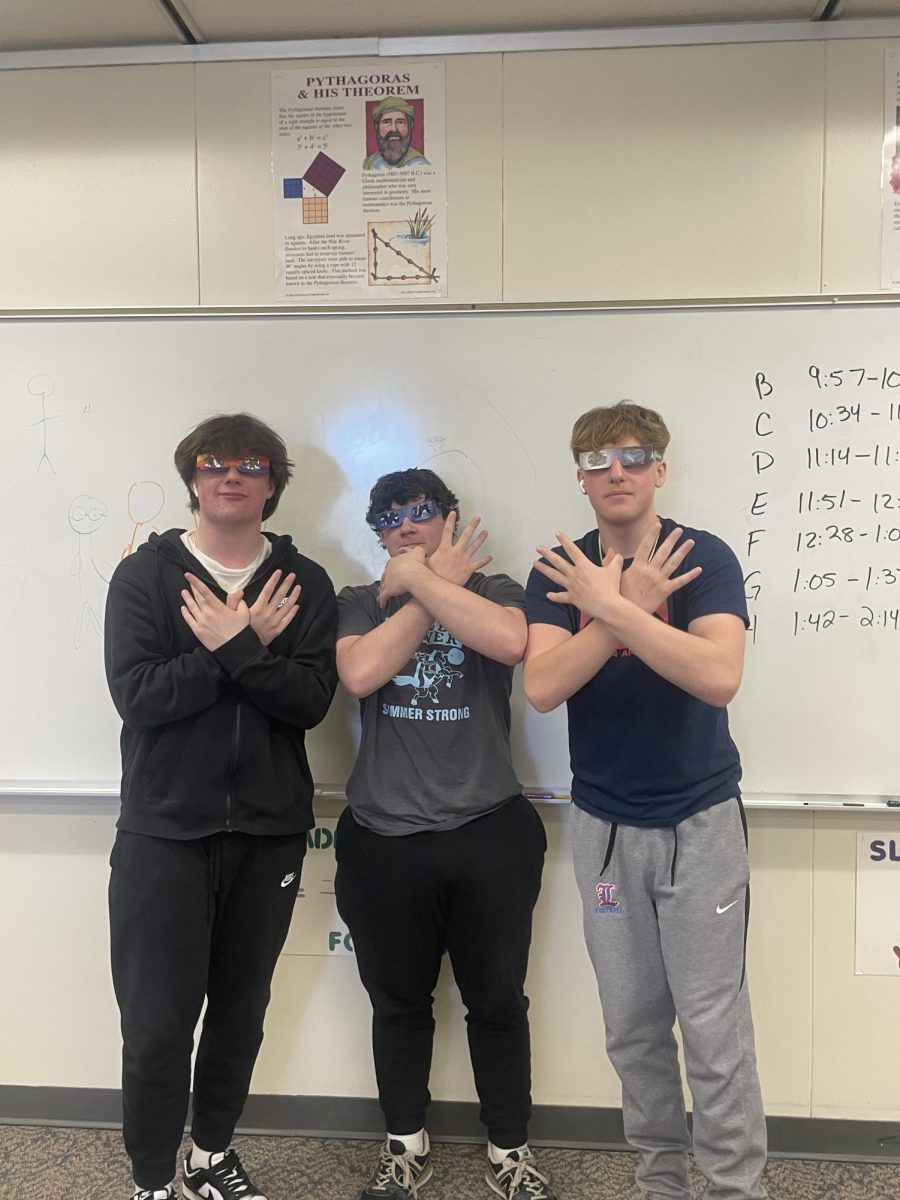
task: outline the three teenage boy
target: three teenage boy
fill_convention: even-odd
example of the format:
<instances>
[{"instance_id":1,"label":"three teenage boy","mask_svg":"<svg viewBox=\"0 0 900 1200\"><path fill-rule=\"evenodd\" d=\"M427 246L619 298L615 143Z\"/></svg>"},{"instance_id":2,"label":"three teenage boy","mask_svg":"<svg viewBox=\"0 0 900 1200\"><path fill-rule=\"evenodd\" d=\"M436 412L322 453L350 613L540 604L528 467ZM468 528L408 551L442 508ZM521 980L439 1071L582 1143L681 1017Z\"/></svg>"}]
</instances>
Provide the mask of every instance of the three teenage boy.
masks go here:
<instances>
[{"instance_id":1,"label":"three teenage boy","mask_svg":"<svg viewBox=\"0 0 900 1200\"><path fill-rule=\"evenodd\" d=\"M740 683L746 610L740 567L723 542L655 517L654 491L665 482L668 434L659 415L624 402L580 417L571 440L580 482L596 513L597 530L544 553L529 580L525 693L541 711L569 702L576 859L588 943L600 984L610 1057L622 1081L626 1135L639 1154L638 1183L651 1200L687 1198L687 1129L672 1028L679 1019L694 1102L694 1152L709 1181L708 1200L759 1200L766 1141L744 968L749 879L737 757L724 709ZM553 1197L528 1148L530 1057L524 977L545 846L542 825L519 791L509 756L509 691L525 641L521 588L505 576L484 576L477 519L454 541L458 501L432 472L410 470L383 477L373 489L367 519L390 555L381 582L341 592L338 661L341 680L362 702L362 739L336 841L338 904L353 934L360 974L373 1003L373 1050L388 1135L364 1198L413 1196L432 1174L425 1122L433 1029L431 997L444 950L448 950L466 1007L470 1050L489 1140L486 1181L508 1199ZM250 628L262 650L292 622L300 593L292 577L245 562L252 575L223 604L213 587L230 592L233 554L215 563L188 534L168 534L144 551L156 555L157 599L138 555L121 566L111 586L107 660L111 687L125 722L122 832L113 855L113 955L125 1037L126 1140L135 1165L147 1163L147 1116L167 1112L166 1135L151 1149L159 1179L187 1101L191 1021L180 1014L174 1056L171 1025L144 1030L146 978L155 1004L193 946L179 944L168 964L116 933L133 864L118 843L161 833L129 825L146 823L143 769L135 770L147 719L181 720L164 688L175 644L194 634L188 660L199 658L229 698L251 664L260 704L265 673L249 651ZM184 1168L206 1195L199 1171L234 1172L245 1198L256 1193L227 1145L248 1086L272 970L291 915L284 905L258 982L254 1028L224 1120L202 1132L203 1101L194 1117L195 1148ZM232 439L218 446L182 443L181 478L198 490L206 454L232 480L250 477L261 447ZM329 587L321 587L314 656L304 660L308 725L323 716L334 684L328 663ZM203 493L191 501L200 511L198 529L221 530L243 498ZM201 843L193 813L186 826L177 801L161 838ZM155 798L154 829L176 787L177 763L170 760ZM215 1084L215 1057L202 1042L194 1088ZM127 653L121 632L136 617L149 658ZM322 583L323 572L299 556L278 569ZM290 472L266 492L255 526L273 509ZM283 889L292 903L304 841L299 841ZM301 825L309 827L308 769L302 756ZM165 886L160 871L144 885L144 904ZM178 1081L160 1088L159 1049ZM172 1195L148 1176L144 1196ZM172 588L180 595L182 629L173 621ZM207 1016L203 1038L211 1049L216 1030ZM222 883L209 883L211 913ZM191 558L170 555L179 539Z\"/></svg>"},{"instance_id":2,"label":"three teenage boy","mask_svg":"<svg viewBox=\"0 0 900 1200\"><path fill-rule=\"evenodd\" d=\"M745 821L739 793L740 758L729 734L726 707L741 683L747 613L742 574L734 554L719 538L656 516L655 495L666 479L667 428L657 413L628 402L586 412L574 425L571 442L579 482L595 514L597 526L576 542L561 533L555 549L542 548L527 585L528 642L524 672L525 695L542 712L567 702L573 787L573 846L586 940L598 980L609 1057L621 1081L625 1136L638 1154L637 1184L648 1200L689 1200L688 1148L708 1181L704 1200L763 1200L766 1138L745 969L749 890ZM677 1018L682 1036L687 1077L693 1100L693 1139L688 1131L673 1027Z\"/></svg>"}]
</instances>

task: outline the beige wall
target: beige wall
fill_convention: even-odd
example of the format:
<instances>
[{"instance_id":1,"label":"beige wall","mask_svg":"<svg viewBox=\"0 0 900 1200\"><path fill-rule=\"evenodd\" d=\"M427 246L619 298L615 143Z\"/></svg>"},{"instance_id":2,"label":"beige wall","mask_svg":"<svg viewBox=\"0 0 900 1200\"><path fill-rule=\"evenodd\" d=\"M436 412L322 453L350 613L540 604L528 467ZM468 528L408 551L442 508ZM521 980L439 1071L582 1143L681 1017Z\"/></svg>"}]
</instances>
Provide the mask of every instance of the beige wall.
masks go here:
<instances>
[{"instance_id":1,"label":"beige wall","mask_svg":"<svg viewBox=\"0 0 900 1200\"><path fill-rule=\"evenodd\" d=\"M842 41L641 48L446 56L450 304L712 299L871 294L879 288L880 192L884 51L896 42ZM214 63L0 72L0 310L273 305L275 301L271 182L269 73L286 62Z\"/></svg>"},{"instance_id":2,"label":"beige wall","mask_svg":"<svg viewBox=\"0 0 900 1200\"><path fill-rule=\"evenodd\" d=\"M880 179L884 113L884 52L900 48L898 40L831 43L826 50L825 164L823 210L822 290L824 294L875 293L880 289L881 194Z\"/></svg>"},{"instance_id":3,"label":"beige wall","mask_svg":"<svg viewBox=\"0 0 900 1200\"><path fill-rule=\"evenodd\" d=\"M196 305L199 301L196 214L194 71L191 65L152 66L0 72L0 309L141 308Z\"/></svg>"},{"instance_id":4,"label":"beige wall","mask_svg":"<svg viewBox=\"0 0 900 1200\"><path fill-rule=\"evenodd\" d=\"M504 300L522 302L656 299L813 294L819 290L824 71L824 47L813 43L640 49L507 55L504 62Z\"/></svg>"}]
</instances>

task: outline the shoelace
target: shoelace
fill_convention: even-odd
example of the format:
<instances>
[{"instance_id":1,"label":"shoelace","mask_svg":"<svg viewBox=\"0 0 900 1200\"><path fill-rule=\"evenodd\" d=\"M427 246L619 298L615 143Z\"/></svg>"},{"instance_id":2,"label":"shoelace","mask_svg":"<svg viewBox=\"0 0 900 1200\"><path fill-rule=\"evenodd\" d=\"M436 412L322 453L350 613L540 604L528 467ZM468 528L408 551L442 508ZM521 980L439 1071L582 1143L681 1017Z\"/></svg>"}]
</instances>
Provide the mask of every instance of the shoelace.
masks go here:
<instances>
[{"instance_id":1,"label":"shoelace","mask_svg":"<svg viewBox=\"0 0 900 1200\"><path fill-rule=\"evenodd\" d=\"M525 1157L517 1160L509 1158L504 1160L504 1172L507 1163L514 1167L511 1177L503 1182L509 1196L515 1196L518 1189L523 1186L527 1195L542 1200L547 1196L546 1186L549 1182L534 1165L530 1157Z\"/></svg>"},{"instance_id":2,"label":"shoelace","mask_svg":"<svg viewBox=\"0 0 900 1200\"><path fill-rule=\"evenodd\" d=\"M250 1188L246 1177L242 1178L241 1174L236 1166L228 1162L227 1157L210 1168L210 1172L224 1184L228 1185L234 1192L240 1195L245 1193L249 1194Z\"/></svg>"},{"instance_id":3,"label":"shoelace","mask_svg":"<svg viewBox=\"0 0 900 1200\"><path fill-rule=\"evenodd\" d=\"M389 1148L385 1147L382 1151L376 1175L375 1185L384 1188L389 1182L395 1182L407 1191L410 1196L414 1198L417 1194L417 1183L412 1168L410 1158L404 1155L394 1155Z\"/></svg>"}]
</instances>

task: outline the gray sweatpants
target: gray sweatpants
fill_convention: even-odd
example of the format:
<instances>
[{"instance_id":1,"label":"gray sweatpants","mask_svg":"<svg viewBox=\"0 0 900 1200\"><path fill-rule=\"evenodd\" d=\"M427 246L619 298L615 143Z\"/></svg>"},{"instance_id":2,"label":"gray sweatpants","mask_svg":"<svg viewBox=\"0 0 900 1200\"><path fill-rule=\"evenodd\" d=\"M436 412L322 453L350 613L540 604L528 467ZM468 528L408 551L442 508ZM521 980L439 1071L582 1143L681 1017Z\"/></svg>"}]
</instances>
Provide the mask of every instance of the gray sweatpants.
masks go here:
<instances>
[{"instance_id":1,"label":"gray sweatpants","mask_svg":"<svg viewBox=\"0 0 900 1200\"><path fill-rule=\"evenodd\" d=\"M703 1200L764 1200L767 1194L760 1179L766 1163L766 1131L757 1072L749 998L744 970L749 881L745 831L739 801L730 799L683 821L675 829L617 826L572 807L575 872L583 903L585 938L598 980L609 1057L621 1081L626 1140L640 1153L636 1181L648 1200L687 1200L690 1195L686 1155L690 1142L673 1028L676 1017L682 1034L686 1072L693 1100L693 1153L708 1182Z\"/></svg>"}]
</instances>

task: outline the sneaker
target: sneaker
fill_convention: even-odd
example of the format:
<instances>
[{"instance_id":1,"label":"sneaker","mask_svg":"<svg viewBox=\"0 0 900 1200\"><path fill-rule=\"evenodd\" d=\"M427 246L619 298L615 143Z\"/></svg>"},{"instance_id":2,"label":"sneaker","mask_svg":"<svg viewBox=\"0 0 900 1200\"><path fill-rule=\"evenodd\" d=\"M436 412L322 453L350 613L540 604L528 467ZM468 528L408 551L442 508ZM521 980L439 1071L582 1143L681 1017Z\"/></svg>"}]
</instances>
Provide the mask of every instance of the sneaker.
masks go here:
<instances>
[{"instance_id":1,"label":"sneaker","mask_svg":"<svg viewBox=\"0 0 900 1200\"><path fill-rule=\"evenodd\" d=\"M396 1140L387 1140L382 1148L375 1173L360 1194L359 1200L393 1200L397 1198L416 1197L420 1188L432 1177L428 1136L425 1132L425 1150L421 1155L405 1149L403 1142Z\"/></svg>"},{"instance_id":2,"label":"sneaker","mask_svg":"<svg viewBox=\"0 0 900 1200\"><path fill-rule=\"evenodd\" d=\"M236 1151L230 1148L220 1159L208 1168L191 1166L190 1155L184 1160L182 1190L183 1196L189 1200L266 1200L265 1196L254 1184L243 1167Z\"/></svg>"},{"instance_id":3,"label":"sneaker","mask_svg":"<svg viewBox=\"0 0 900 1200\"><path fill-rule=\"evenodd\" d=\"M158 1189L136 1189L133 1193L132 1200L176 1200L174 1189L172 1185L168 1185L164 1188Z\"/></svg>"},{"instance_id":4,"label":"sneaker","mask_svg":"<svg viewBox=\"0 0 900 1200\"><path fill-rule=\"evenodd\" d=\"M514 1150L499 1164L494 1164L489 1159L486 1174L486 1181L493 1191L507 1200L558 1200L547 1179L536 1167L531 1150L527 1147Z\"/></svg>"}]
</instances>

